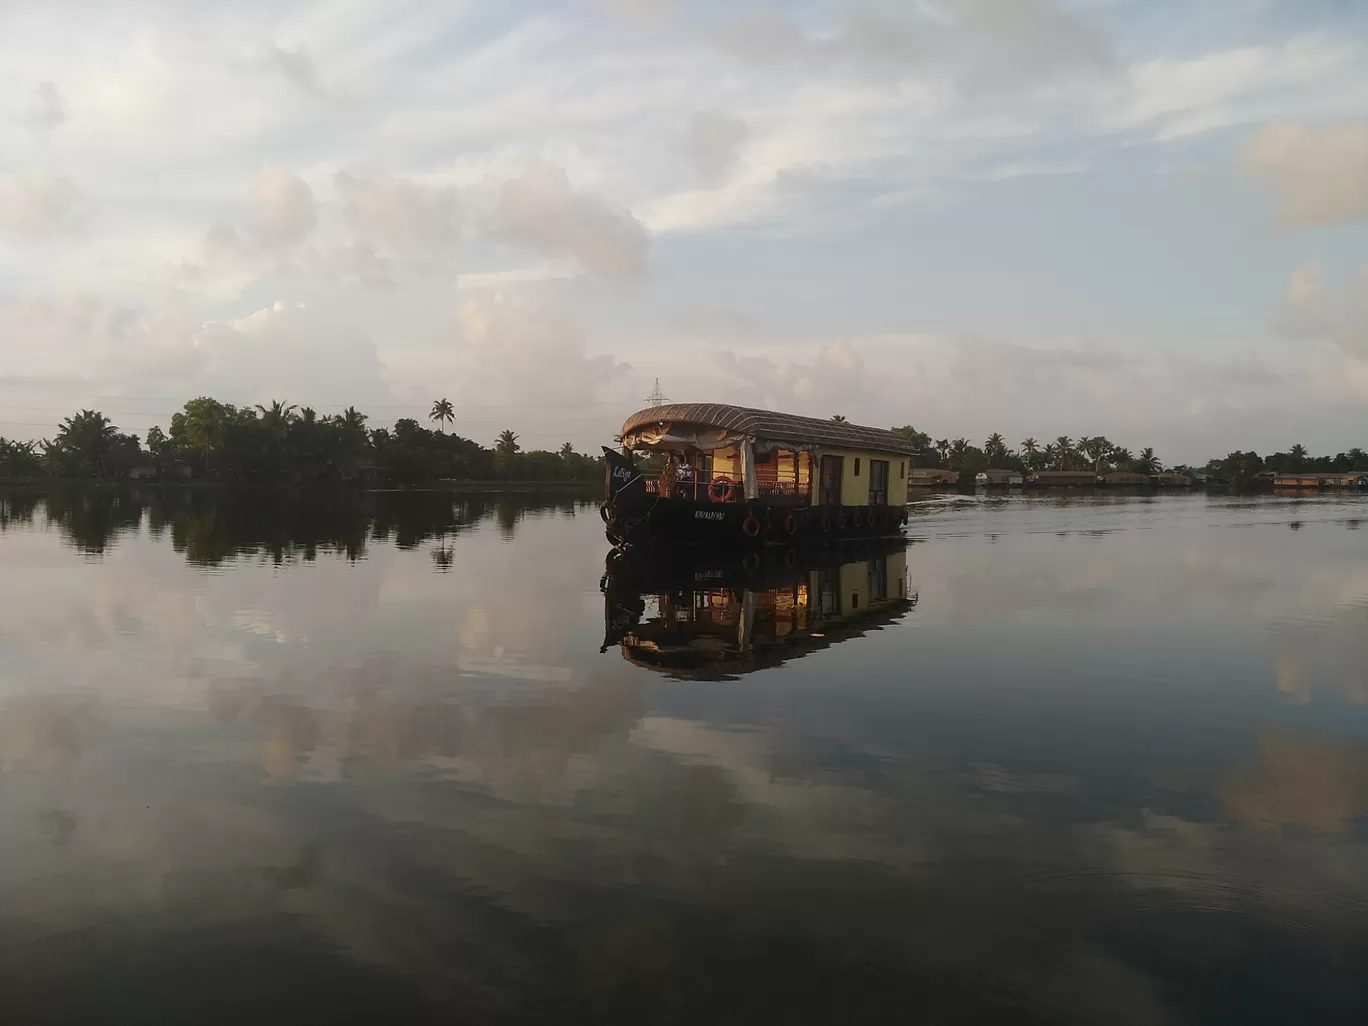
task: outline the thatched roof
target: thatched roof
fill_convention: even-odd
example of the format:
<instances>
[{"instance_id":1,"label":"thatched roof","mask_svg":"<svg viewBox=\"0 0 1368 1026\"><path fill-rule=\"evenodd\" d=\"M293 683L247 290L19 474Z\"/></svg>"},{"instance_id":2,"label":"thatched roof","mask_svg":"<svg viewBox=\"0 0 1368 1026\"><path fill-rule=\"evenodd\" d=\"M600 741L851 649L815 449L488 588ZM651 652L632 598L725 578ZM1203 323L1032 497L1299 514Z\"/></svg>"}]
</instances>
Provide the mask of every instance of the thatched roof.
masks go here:
<instances>
[{"instance_id":1,"label":"thatched roof","mask_svg":"<svg viewBox=\"0 0 1368 1026\"><path fill-rule=\"evenodd\" d=\"M620 434L623 438L640 429L670 423L717 428L767 441L787 441L861 450L912 455L918 450L910 440L884 429L758 409L721 404L697 403L662 405L641 410L627 419Z\"/></svg>"}]
</instances>

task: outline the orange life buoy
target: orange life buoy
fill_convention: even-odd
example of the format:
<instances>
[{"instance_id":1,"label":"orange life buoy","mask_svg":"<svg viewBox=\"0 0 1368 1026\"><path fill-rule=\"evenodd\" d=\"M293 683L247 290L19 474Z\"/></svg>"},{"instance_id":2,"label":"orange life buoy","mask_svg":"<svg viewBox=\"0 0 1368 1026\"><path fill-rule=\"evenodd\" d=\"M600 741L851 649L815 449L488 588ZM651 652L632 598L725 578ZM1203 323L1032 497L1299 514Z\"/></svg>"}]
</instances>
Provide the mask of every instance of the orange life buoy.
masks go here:
<instances>
[{"instance_id":1,"label":"orange life buoy","mask_svg":"<svg viewBox=\"0 0 1368 1026\"><path fill-rule=\"evenodd\" d=\"M760 560L758 555L754 552L750 552L744 558L742 562L743 569L748 573L753 573L760 566Z\"/></svg>"},{"instance_id":2,"label":"orange life buoy","mask_svg":"<svg viewBox=\"0 0 1368 1026\"><path fill-rule=\"evenodd\" d=\"M710 499L715 502L720 502L725 501L731 492L732 482L724 476L713 479L709 486L708 493Z\"/></svg>"},{"instance_id":3,"label":"orange life buoy","mask_svg":"<svg viewBox=\"0 0 1368 1026\"><path fill-rule=\"evenodd\" d=\"M742 524L742 530L748 537L753 538L757 537L760 533L761 527L759 520L751 513Z\"/></svg>"},{"instance_id":4,"label":"orange life buoy","mask_svg":"<svg viewBox=\"0 0 1368 1026\"><path fill-rule=\"evenodd\" d=\"M788 513L784 520L784 528L787 534L791 536L797 533L798 526L796 516L792 513Z\"/></svg>"}]
</instances>

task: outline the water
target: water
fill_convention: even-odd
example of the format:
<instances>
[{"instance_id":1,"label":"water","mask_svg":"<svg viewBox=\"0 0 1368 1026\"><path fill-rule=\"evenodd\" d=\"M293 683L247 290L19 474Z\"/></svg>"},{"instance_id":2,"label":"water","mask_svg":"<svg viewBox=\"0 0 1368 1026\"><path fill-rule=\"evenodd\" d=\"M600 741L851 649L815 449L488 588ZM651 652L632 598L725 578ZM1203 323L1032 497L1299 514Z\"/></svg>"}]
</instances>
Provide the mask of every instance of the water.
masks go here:
<instances>
[{"instance_id":1,"label":"water","mask_svg":"<svg viewBox=\"0 0 1368 1026\"><path fill-rule=\"evenodd\" d=\"M379 495L336 502L193 495L5 498L0 508L0 1006L5 1023L547 1022L1314 1023L1368 1022L1368 501L1352 495L1289 499L935 500L916 507L908 547L742 567L735 558L606 565L595 507L572 499Z\"/></svg>"}]
</instances>

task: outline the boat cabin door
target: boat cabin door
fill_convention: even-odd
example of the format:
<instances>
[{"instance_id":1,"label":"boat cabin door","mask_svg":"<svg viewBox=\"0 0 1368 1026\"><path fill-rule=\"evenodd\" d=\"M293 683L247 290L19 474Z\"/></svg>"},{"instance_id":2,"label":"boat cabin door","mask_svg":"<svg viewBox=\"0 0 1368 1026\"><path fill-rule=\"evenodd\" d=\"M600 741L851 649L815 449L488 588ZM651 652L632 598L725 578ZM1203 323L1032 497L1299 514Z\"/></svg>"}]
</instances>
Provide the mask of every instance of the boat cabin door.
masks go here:
<instances>
[{"instance_id":1,"label":"boat cabin door","mask_svg":"<svg viewBox=\"0 0 1368 1026\"><path fill-rule=\"evenodd\" d=\"M844 458L840 456L822 454L820 469L820 503L826 505L840 505Z\"/></svg>"}]
</instances>

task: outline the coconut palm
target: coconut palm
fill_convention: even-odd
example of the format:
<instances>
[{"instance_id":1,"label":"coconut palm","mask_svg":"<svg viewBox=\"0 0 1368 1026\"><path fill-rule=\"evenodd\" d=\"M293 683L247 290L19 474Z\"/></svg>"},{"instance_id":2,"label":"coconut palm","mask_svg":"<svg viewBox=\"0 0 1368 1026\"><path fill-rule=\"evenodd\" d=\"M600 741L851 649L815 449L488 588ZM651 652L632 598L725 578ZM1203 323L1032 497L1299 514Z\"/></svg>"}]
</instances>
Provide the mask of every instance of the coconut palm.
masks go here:
<instances>
[{"instance_id":1,"label":"coconut palm","mask_svg":"<svg viewBox=\"0 0 1368 1026\"><path fill-rule=\"evenodd\" d=\"M968 451L969 445L968 440L962 437L954 440L950 446L950 465L951 469L962 469L964 461Z\"/></svg>"},{"instance_id":2,"label":"coconut palm","mask_svg":"<svg viewBox=\"0 0 1368 1026\"><path fill-rule=\"evenodd\" d=\"M941 462L947 463L951 444L948 439L941 439L936 441L934 447Z\"/></svg>"},{"instance_id":3,"label":"coconut palm","mask_svg":"<svg viewBox=\"0 0 1368 1026\"><path fill-rule=\"evenodd\" d=\"M1004 462L1008 452L1003 436L999 433L993 432L986 441L984 445L984 455L990 465L999 466Z\"/></svg>"},{"instance_id":4,"label":"coconut palm","mask_svg":"<svg viewBox=\"0 0 1368 1026\"><path fill-rule=\"evenodd\" d=\"M1055 470L1067 470L1071 468L1074 455L1074 447L1072 439L1068 436L1059 436L1054 443L1054 454Z\"/></svg>"},{"instance_id":5,"label":"coconut palm","mask_svg":"<svg viewBox=\"0 0 1368 1026\"><path fill-rule=\"evenodd\" d=\"M1039 469L1040 463L1040 447L1035 437L1027 437L1020 445L1020 450L1027 468L1032 470Z\"/></svg>"},{"instance_id":6,"label":"coconut palm","mask_svg":"<svg viewBox=\"0 0 1368 1026\"><path fill-rule=\"evenodd\" d=\"M260 411L262 422L277 430L283 430L293 418L297 406L273 399L269 407L258 404L255 408Z\"/></svg>"},{"instance_id":7,"label":"coconut palm","mask_svg":"<svg viewBox=\"0 0 1368 1026\"><path fill-rule=\"evenodd\" d=\"M1155 450L1151 447L1145 447L1132 463L1133 469L1137 472L1147 474L1159 473L1160 463L1155 454Z\"/></svg>"},{"instance_id":8,"label":"coconut palm","mask_svg":"<svg viewBox=\"0 0 1368 1026\"><path fill-rule=\"evenodd\" d=\"M64 419L55 440L60 447L95 469L99 478L105 475L105 459L118 433L116 427L102 413L92 410L83 410Z\"/></svg>"},{"instance_id":9,"label":"coconut palm","mask_svg":"<svg viewBox=\"0 0 1368 1026\"><path fill-rule=\"evenodd\" d=\"M454 407L450 400L445 397L434 402L433 406L429 414L429 419L438 423L439 431L444 433L445 425L454 422Z\"/></svg>"},{"instance_id":10,"label":"coconut palm","mask_svg":"<svg viewBox=\"0 0 1368 1026\"><path fill-rule=\"evenodd\" d=\"M1296 470L1301 469L1309 457L1309 453L1306 447L1300 444L1294 444L1288 452L1292 465L1291 469Z\"/></svg>"},{"instance_id":11,"label":"coconut palm","mask_svg":"<svg viewBox=\"0 0 1368 1026\"><path fill-rule=\"evenodd\" d=\"M848 421L844 415L836 414L831 417L831 421L839 423L845 423Z\"/></svg>"},{"instance_id":12,"label":"coconut palm","mask_svg":"<svg viewBox=\"0 0 1368 1026\"><path fill-rule=\"evenodd\" d=\"M573 445L568 441L563 443L559 450L559 456L563 459L568 460L575 455L575 451Z\"/></svg>"},{"instance_id":13,"label":"coconut palm","mask_svg":"<svg viewBox=\"0 0 1368 1026\"><path fill-rule=\"evenodd\" d=\"M1082 437L1077 446L1078 451L1088 458L1093 465L1094 472L1101 473L1102 464L1110 455L1114 447L1110 441L1104 436Z\"/></svg>"}]
</instances>

